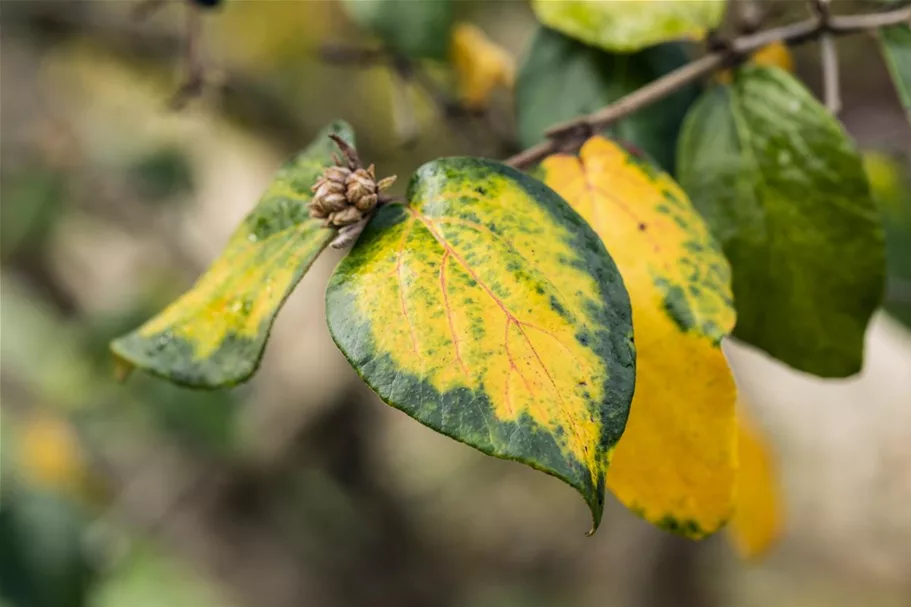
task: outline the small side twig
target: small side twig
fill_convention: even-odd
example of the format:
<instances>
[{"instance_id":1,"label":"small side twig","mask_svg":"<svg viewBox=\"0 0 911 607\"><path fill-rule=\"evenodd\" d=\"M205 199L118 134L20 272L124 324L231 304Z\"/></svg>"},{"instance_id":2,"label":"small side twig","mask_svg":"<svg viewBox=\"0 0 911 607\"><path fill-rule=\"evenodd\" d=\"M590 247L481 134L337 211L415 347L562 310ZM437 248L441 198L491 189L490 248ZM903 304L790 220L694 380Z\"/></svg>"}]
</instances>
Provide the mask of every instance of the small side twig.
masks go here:
<instances>
[{"instance_id":1,"label":"small side twig","mask_svg":"<svg viewBox=\"0 0 911 607\"><path fill-rule=\"evenodd\" d=\"M821 57L821 64L823 76L824 100L827 108L832 114L837 115L841 108L841 103L838 58L834 35L830 30L831 18L831 8L829 0L813 0L813 4L819 19L819 26L822 30L819 41Z\"/></svg>"},{"instance_id":2,"label":"small side twig","mask_svg":"<svg viewBox=\"0 0 911 607\"><path fill-rule=\"evenodd\" d=\"M207 70L203 47L202 17L198 8L191 3L187 3L186 9L187 15L185 40L186 50L186 79L171 99L170 105L172 109L179 110L185 107L188 102L202 93L206 83Z\"/></svg>"}]
</instances>

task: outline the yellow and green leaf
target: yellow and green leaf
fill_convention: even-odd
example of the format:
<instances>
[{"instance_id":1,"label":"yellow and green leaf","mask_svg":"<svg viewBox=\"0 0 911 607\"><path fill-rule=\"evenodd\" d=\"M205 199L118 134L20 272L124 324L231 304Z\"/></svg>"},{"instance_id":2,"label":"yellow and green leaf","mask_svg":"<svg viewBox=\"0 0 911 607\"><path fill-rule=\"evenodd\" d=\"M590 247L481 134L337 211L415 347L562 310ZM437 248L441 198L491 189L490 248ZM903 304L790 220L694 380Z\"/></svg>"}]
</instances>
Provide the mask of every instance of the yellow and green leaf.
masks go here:
<instances>
[{"instance_id":1,"label":"yellow and green leaf","mask_svg":"<svg viewBox=\"0 0 911 607\"><path fill-rule=\"evenodd\" d=\"M739 468L737 477L736 506L735 513L727 529L729 538L734 547L743 558L751 558L759 556L768 550L780 536L782 528L782 509L776 469L767 441L757 426L748 419L742 406L738 416L738 444Z\"/></svg>"},{"instance_id":2,"label":"yellow and green leaf","mask_svg":"<svg viewBox=\"0 0 911 607\"><path fill-rule=\"evenodd\" d=\"M538 19L542 24L583 42L609 51L632 52L663 42L683 39L696 40L703 39L708 31L719 26L724 15L726 0L635 0L613 1L569 0L533 0L532 5Z\"/></svg>"},{"instance_id":3,"label":"yellow and green leaf","mask_svg":"<svg viewBox=\"0 0 911 607\"><path fill-rule=\"evenodd\" d=\"M231 386L247 380L258 367L274 318L287 297L335 233L309 217L307 207L311 197L311 187L323 169L332 164L331 154L335 148L327 134L334 133L353 144L353 135L347 123L335 122L325 129L310 146L282 167L256 207L233 234L224 252L189 291L137 330L112 342L111 348L116 357L141 369L178 383L194 387L211 388Z\"/></svg>"},{"instance_id":4,"label":"yellow and green leaf","mask_svg":"<svg viewBox=\"0 0 911 607\"><path fill-rule=\"evenodd\" d=\"M596 529L603 510L604 479L613 448L623 431L634 387L635 365L630 304L620 274L597 235L562 199L540 182L497 162L468 158L449 158L426 163L413 177L408 190L409 205L384 207L370 224L348 257L337 268L327 289L327 313L330 332L343 353L366 382L388 403L437 431L496 457L516 460L560 478L579 491L589 505Z\"/></svg>"},{"instance_id":5,"label":"yellow and green leaf","mask_svg":"<svg viewBox=\"0 0 911 607\"><path fill-rule=\"evenodd\" d=\"M635 394L625 434L618 444L608 476L608 486L625 505L654 524L695 539L716 531L732 516L735 475L735 384L719 344L734 326L729 267L721 251L683 191L670 177L635 157L607 139L597 136L586 141L578 156L563 154L548 157L541 165L545 181L587 220L612 252L628 290L632 306L637 349L637 373Z\"/></svg>"}]
</instances>

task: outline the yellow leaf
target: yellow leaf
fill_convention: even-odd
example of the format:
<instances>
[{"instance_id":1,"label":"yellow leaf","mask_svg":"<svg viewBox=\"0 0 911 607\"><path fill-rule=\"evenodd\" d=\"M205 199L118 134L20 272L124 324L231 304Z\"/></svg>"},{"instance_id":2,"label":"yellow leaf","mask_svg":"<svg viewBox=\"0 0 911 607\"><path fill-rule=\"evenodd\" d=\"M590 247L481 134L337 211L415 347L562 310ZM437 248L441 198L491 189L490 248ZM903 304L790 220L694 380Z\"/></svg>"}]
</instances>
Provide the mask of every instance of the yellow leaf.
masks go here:
<instances>
[{"instance_id":1,"label":"yellow leaf","mask_svg":"<svg viewBox=\"0 0 911 607\"><path fill-rule=\"evenodd\" d=\"M591 224L614 256L630 295L637 351L636 387L626 431L617 446L608 475L608 487L629 508L663 528L697 539L717 530L732 515L735 468L735 385L719 343L734 325L729 269L724 256L680 187L667 175L633 157L604 137L593 137L582 147L579 157L562 154L551 156L542 163L546 183L553 188Z\"/></svg>"},{"instance_id":2,"label":"yellow leaf","mask_svg":"<svg viewBox=\"0 0 911 607\"><path fill-rule=\"evenodd\" d=\"M353 366L384 401L440 432L494 456L519 461L560 478L579 491L591 509L595 528L601 520L605 474L612 449L623 430L632 395L635 370L630 305L618 271L596 234L554 192L524 174L496 162L471 158L444 158L425 164L412 178L408 192L409 206L384 206L369 225L350 254L338 266L327 288L327 316L331 335Z\"/></svg>"},{"instance_id":3,"label":"yellow leaf","mask_svg":"<svg viewBox=\"0 0 911 607\"><path fill-rule=\"evenodd\" d=\"M454 28L451 44L451 57L458 81L460 96L465 105L474 109L484 109L493 90L496 86L512 87L515 76L515 68L513 58L502 48L494 43L476 26L466 23L460 23Z\"/></svg>"},{"instance_id":4,"label":"yellow leaf","mask_svg":"<svg viewBox=\"0 0 911 607\"><path fill-rule=\"evenodd\" d=\"M85 462L81 448L76 438L68 426L60 419L52 415L44 414L30 417L23 421L18 446L18 459L25 477L30 483L65 492L77 492L84 488L87 477Z\"/></svg>"},{"instance_id":5,"label":"yellow leaf","mask_svg":"<svg viewBox=\"0 0 911 607\"><path fill-rule=\"evenodd\" d=\"M762 66L772 66L781 68L790 73L794 73L795 67L793 57L787 45L780 41L775 41L757 50L751 57L749 63ZM716 79L723 84L728 84L732 82L732 72L728 68L719 72Z\"/></svg>"},{"instance_id":6,"label":"yellow leaf","mask_svg":"<svg viewBox=\"0 0 911 607\"><path fill-rule=\"evenodd\" d=\"M124 374L132 366L184 385L207 388L226 387L247 380L257 369L273 322L281 306L319 254L336 233L309 216L307 206L312 197L311 187L324 168L332 164L331 154L337 149L327 135L332 133L352 142L353 134L348 124L339 121L331 124L303 151L284 165L257 205L232 235L225 250L190 290L137 330L111 342L118 373Z\"/></svg>"},{"instance_id":7,"label":"yellow leaf","mask_svg":"<svg viewBox=\"0 0 911 607\"><path fill-rule=\"evenodd\" d=\"M739 554L744 558L756 557L766 551L780 537L782 526L782 517L777 476L773 459L765 438L757 427L747 419L741 407L738 419L739 470L737 480L736 511L727 529L729 539Z\"/></svg>"}]
</instances>

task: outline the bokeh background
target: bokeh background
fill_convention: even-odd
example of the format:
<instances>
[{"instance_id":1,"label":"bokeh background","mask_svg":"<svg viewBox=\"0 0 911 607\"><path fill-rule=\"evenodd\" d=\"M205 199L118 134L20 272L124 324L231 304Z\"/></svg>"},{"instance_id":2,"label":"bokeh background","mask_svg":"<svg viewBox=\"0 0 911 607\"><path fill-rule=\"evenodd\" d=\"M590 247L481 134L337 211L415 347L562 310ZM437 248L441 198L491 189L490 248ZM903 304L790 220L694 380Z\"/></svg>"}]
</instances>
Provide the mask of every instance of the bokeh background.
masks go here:
<instances>
[{"instance_id":1,"label":"bokeh background","mask_svg":"<svg viewBox=\"0 0 911 607\"><path fill-rule=\"evenodd\" d=\"M177 113L167 103L181 82L185 7L175 1L142 22L130 17L136 3L128 0L1 0L0 7L2 118L0 233L0 606L5 607L89 607L490 606L905 606L911 602L911 331L911 247L910 131L871 36L840 41L845 124L865 151L887 224L890 256L889 311L877 313L869 331L864 372L846 381L824 381L800 375L734 342L726 348L752 416L765 432L779 469L784 523L782 538L763 558L743 562L722 534L697 544L657 530L611 502L598 535L587 539L589 516L577 494L557 480L513 463L495 460L435 433L381 403L360 382L331 342L324 321L323 288L340 254L330 250L315 264L279 316L259 374L248 384L228 392L191 392L139 374L117 384L106 342L137 325L187 288L216 255L283 161L333 118L345 118L356 128L361 155L402 181L422 162L454 153L502 157L514 149L511 98L504 90L484 116L446 116L419 86L405 85L385 67L327 65L317 51L324 42L372 45L332 0L230 0L204 23L213 86ZM457 11L518 57L536 25L526 2L459 1ZM819 90L818 49L810 43L796 51L798 74ZM803 2L778 2L777 20L806 15ZM452 90L446 68L428 67L439 91ZM836 10L846 12L871 3L836 2Z\"/></svg>"}]
</instances>

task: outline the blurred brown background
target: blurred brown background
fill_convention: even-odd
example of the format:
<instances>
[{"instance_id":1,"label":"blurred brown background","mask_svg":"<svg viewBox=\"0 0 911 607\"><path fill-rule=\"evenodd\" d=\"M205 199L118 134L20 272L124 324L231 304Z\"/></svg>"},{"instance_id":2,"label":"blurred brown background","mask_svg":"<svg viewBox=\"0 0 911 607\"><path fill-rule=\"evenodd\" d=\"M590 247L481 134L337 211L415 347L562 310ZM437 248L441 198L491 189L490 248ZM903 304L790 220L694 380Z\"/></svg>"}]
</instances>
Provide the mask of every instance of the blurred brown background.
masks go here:
<instances>
[{"instance_id":1,"label":"blurred brown background","mask_svg":"<svg viewBox=\"0 0 911 607\"><path fill-rule=\"evenodd\" d=\"M785 536L764 560L741 562L721 535L697 544L660 532L611 502L598 535L587 539L588 514L577 494L554 479L513 463L497 461L437 434L379 402L360 382L331 342L323 318L323 287L340 253L330 251L318 261L280 314L260 372L249 384L229 392L209 393L180 389L138 374L125 385L115 383L105 342L136 325L186 289L218 252L286 156L306 144L327 121L343 117L355 126L361 155L401 180L430 158L458 153L502 157L510 151L511 102L506 93L494 100L489 117L445 120L420 89L405 91L387 69L326 66L316 52L322 42L370 43L333 1L230 1L205 22L206 48L220 82L178 113L166 107L181 78L184 7L175 2L141 23L130 17L134 1L1 0L0 9L2 68L2 230L0 274L3 502L0 511L0 577L4 582L3 607L141 607L414 605L491 606L900 606L911 602L911 332L892 317L878 313L868 334L866 368L858 378L826 382L800 375L734 343L727 350L739 381L779 460L786 517ZM864 149L885 150L907 164L911 133L871 37L857 35L840 43L845 124ZM527 2L458 2L458 18L472 21L519 57L535 26ZM399 142L392 98L411 97L419 137L408 147ZM796 52L799 74L816 91L819 87L817 48L810 43ZM807 14L803 2L780 2L779 21ZM911 306L910 275L889 287ZM836 2L836 10L847 12L872 3ZM440 88L449 84L445 70L432 68ZM898 236L911 259L910 228Z\"/></svg>"}]
</instances>

